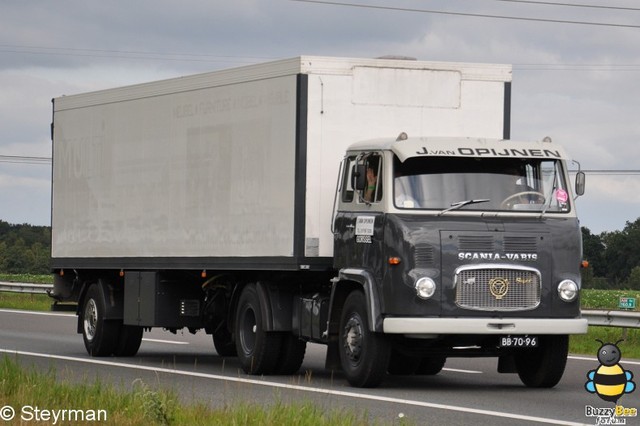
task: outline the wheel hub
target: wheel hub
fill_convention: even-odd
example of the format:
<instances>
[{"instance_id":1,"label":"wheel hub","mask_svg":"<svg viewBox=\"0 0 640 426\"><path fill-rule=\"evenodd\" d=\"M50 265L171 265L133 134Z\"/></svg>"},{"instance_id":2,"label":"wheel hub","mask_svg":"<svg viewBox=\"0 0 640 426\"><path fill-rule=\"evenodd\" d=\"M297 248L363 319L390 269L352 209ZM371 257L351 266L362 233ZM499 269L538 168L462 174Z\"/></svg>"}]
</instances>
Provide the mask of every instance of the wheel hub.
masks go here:
<instances>
[{"instance_id":1,"label":"wheel hub","mask_svg":"<svg viewBox=\"0 0 640 426\"><path fill-rule=\"evenodd\" d=\"M255 348L257 336L257 322L255 314L252 309L246 308L243 314L239 337L244 354L252 354Z\"/></svg>"},{"instance_id":2,"label":"wheel hub","mask_svg":"<svg viewBox=\"0 0 640 426\"><path fill-rule=\"evenodd\" d=\"M86 305L83 317L83 320L85 335L88 340L91 341L95 338L97 324L98 320L97 315L97 307L94 299L89 299Z\"/></svg>"},{"instance_id":3,"label":"wheel hub","mask_svg":"<svg viewBox=\"0 0 640 426\"><path fill-rule=\"evenodd\" d=\"M352 317L347 322L345 326L344 343L343 341L348 357L353 361L358 361L362 350L362 325L358 318Z\"/></svg>"}]
</instances>

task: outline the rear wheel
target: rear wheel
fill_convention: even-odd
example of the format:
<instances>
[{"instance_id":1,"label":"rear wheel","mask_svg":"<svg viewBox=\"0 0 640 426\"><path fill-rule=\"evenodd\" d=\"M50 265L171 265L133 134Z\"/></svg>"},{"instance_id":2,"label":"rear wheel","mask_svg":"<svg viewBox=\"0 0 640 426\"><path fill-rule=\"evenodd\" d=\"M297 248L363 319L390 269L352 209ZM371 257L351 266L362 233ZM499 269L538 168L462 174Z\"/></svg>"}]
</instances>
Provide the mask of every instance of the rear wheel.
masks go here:
<instances>
[{"instance_id":1,"label":"rear wheel","mask_svg":"<svg viewBox=\"0 0 640 426\"><path fill-rule=\"evenodd\" d=\"M342 313L339 332L340 352L340 357L342 368L349 383L356 387L375 387L379 385L386 374L390 359L391 347L385 335L370 331L367 325L366 306L366 300L363 292L357 290L350 293L345 302Z\"/></svg>"},{"instance_id":2,"label":"rear wheel","mask_svg":"<svg viewBox=\"0 0 640 426\"><path fill-rule=\"evenodd\" d=\"M120 327L117 347L114 352L114 356L129 357L136 355L140 347L144 329L143 327L131 325L120 325Z\"/></svg>"},{"instance_id":3,"label":"rear wheel","mask_svg":"<svg viewBox=\"0 0 640 426\"><path fill-rule=\"evenodd\" d=\"M556 385L562 377L566 364L568 352L568 342L569 340L567 335L548 335L539 337L539 344L537 348L524 351L515 354L515 363L517 372L522 382L529 387L546 388L550 388Z\"/></svg>"},{"instance_id":4,"label":"rear wheel","mask_svg":"<svg viewBox=\"0 0 640 426\"><path fill-rule=\"evenodd\" d=\"M82 331L84 344L87 351L91 356L101 357L102 356L109 356L115 352L118 346L118 342L120 327L117 321L105 320L106 311L105 300L102 290L102 286L98 283L92 283L89 288L84 299L82 307Z\"/></svg>"},{"instance_id":5,"label":"rear wheel","mask_svg":"<svg viewBox=\"0 0 640 426\"><path fill-rule=\"evenodd\" d=\"M236 344L233 339L231 334L226 327L226 323L219 325L219 327L212 333L212 337L215 349L218 355L225 357L233 357L237 356Z\"/></svg>"},{"instance_id":6,"label":"rear wheel","mask_svg":"<svg viewBox=\"0 0 640 426\"><path fill-rule=\"evenodd\" d=\"M289 333L283 333L282 340L281 354L280 355L274 371L277 374L294 374L299 370L303 362L306 350L306 342Z\"/></svg>"},{"instance_id":7,"label":"rear wheel","mask_svg":"<svg viewBox=\"0 0 640 426\"><path fill-rule=\"evenodd\" d=\"M239 360L243 369L246 373L255 375L273 373L277 364L281 346L281 337L280 333L267 332L263 323L263 313L255 284L248 284L242 291L238 304L235 323L236 347Z\"/></svg>"}]
</instances>

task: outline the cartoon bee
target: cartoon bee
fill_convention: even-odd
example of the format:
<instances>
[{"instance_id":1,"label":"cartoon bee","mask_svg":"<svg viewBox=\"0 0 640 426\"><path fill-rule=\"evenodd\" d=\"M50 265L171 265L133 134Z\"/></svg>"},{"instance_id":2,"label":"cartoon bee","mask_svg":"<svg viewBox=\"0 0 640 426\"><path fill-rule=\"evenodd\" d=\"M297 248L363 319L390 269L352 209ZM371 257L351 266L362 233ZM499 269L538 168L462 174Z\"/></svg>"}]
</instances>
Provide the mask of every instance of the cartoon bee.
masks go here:
<instances>
[{"instance_id":1,"label":"cartoon bee","mask_svg":"<svg viewBox=\"0 0 640 426\"><path fill-rule=\"evenodd\" d=\"M597 369L589 371L587 375L588 380L585 385L586 390L591 393L595 393L603 400L616 403L623 394L635 391L635 384L632 380L634 374L630 371L625 371L619 363L621 356L621 352L617 345L623 340L620 340L615 343L605 343L598 339L596 340L603 345L599 348L597 357L601 365Z\"/></svg>"}]
</instances>

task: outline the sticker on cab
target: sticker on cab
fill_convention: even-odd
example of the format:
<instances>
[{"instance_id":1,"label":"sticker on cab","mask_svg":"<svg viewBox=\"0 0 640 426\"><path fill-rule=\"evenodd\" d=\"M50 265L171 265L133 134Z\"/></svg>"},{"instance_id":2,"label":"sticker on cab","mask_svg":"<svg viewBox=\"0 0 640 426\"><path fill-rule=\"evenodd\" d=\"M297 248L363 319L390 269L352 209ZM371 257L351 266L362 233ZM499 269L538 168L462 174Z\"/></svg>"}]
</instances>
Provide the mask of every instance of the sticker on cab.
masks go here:
<instances>
[{"instance_id":1,"label":"sticker on cab","mask_svg":"<svg viewBox=\"0 0 640 426\"><path fill-rule=\"evenodd\" d=\"M357 216L356 222L355 235L358 236L374 236L374 230L375 216Z\"/></svg>"},{"instance_id":2,"label":"sticker on cab","mask_svg":"<svg viewBox=\"0 0 640 426\"><path fill-rule=\"evenodd\" d=\"M557 189L555 193L555 197L558 202L562 204L567 202L568 200L568 192L563 189Z\"/></svg>"}]
</instances>

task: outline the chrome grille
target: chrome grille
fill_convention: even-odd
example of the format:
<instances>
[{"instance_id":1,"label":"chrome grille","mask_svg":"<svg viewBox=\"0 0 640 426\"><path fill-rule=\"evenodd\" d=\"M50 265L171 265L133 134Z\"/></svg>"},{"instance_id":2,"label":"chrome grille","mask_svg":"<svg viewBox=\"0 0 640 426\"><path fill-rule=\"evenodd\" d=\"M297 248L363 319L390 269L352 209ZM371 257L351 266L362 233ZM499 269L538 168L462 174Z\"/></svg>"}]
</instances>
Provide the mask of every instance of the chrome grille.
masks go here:
<instances>
[{"instance_id":1,"label":"chrome grille","mask_svg":"<svg viewBox=\"0 0 640 426\"><path fill-rule=\"evenodd\" d=\"M501 311L507 311L530 310L535 308L540 304L541 282L540 272L533 268L493 265L474 265L459 268L455 274L456 304L462 308L476 310Z\"/></svg>"}]
</instances>

